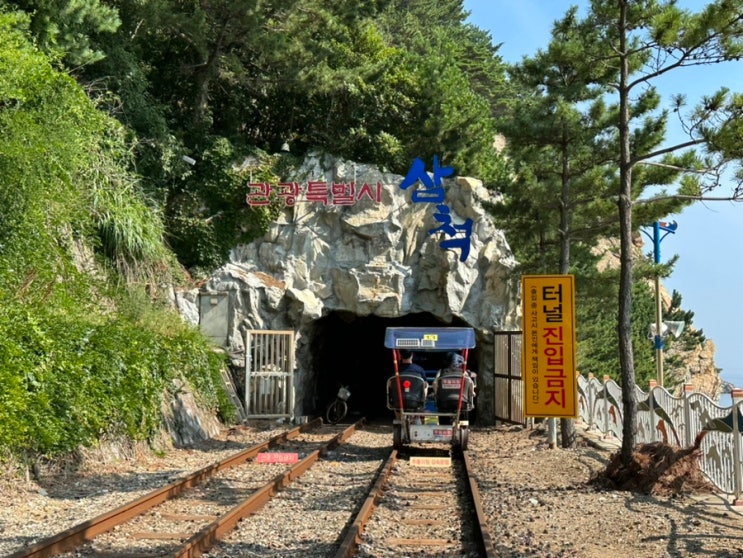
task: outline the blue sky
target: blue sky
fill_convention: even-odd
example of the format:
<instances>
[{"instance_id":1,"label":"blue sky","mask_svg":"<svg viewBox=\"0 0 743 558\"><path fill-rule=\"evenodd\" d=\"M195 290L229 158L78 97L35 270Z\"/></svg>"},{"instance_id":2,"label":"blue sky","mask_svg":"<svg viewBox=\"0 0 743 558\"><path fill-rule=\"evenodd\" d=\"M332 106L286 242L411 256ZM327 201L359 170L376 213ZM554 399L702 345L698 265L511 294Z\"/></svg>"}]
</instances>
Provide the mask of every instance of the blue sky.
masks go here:
<instances>
[{"instance_id":1,"label":"blue sky","mask_svg":"<svg viewBox=\"0 0 743 558\"><path fill-rule=\"evenodd\" d=\"M661 261L665 262L675 255L679 256L673 274L662 282L668 291L677 290L681 295L684 309L694 312L693 326L716 344L715 364L722 369L722 378L743 388L743 361L738 353L743 340L743 316L738 319L743 303L737 291L738 286L743 286L743 237L743 203L723 202L698 202L677 215L669 215L667 219L678 221L677 233L666 236L661 244ZM491 33L493 44L503 43L499 52L505 61L514 63L548 45L553 21L557 20L573 5L580 6L579 14L585 14L587 0L464 0L464 7L470 13L469 22ZM710 94L723 85L736 92L743 92L743 61L678 71L656 84L664 102L670 103L671 94L684 93L690 106L703 95ZM698 11L709 2L697 0L680 0L676 3L681 8ZM722 197L729 194L731 187L725 187L713 194ZM647 252L652 251L652 243L644 236ZM669 139L673 141L674 129L669 128Z\"/></svg>"}]
</instances>

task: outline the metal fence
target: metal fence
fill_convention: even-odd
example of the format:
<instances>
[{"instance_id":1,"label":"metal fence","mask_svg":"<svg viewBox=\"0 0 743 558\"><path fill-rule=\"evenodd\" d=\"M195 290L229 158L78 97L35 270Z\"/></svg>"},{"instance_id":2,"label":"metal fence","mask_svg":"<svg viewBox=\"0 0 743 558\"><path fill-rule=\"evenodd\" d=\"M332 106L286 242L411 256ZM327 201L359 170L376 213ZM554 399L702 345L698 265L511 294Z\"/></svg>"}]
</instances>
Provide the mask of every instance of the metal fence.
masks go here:
<instances>
[{"instance_id":1,"label":"metal fence","mask_svg":"<svg viewBox=\"0 0 743 558\"><path fill-rule=\"evenodd\" d=\"M692 446L697 436L702 435L700 469L718 489L740 500L742 489L742 465L743 459L741 437L743 426L742 402L735 396L731 407L720 407L707 396L693 391L692 386L686 384L683 397L675 397L662 387L652 385L648 393L636 387L637 409L637 443L663 442L678 446ZM589 374L589 378L578 375L579 417L591 428L597 428L607 436L622 438L623 411L621 386L607 378L601 381Z\"/></svg>"},{"instance_id":2,"label":"metal fence","mask_svg":"<svg viewBox=\"0 0 743 558\"><path fill-rule=\"evenodd\" d=\"M521 370L522 331L494 331L494 407L496 420L516 424L523 424L525 420L523 413L523 386Z\"/></svg>"},{"instance_id":3,"label":"metal fence","mask_svg":"<svg viewBox=\"0 0 743 558\"><path fill-rule=\"evenodd\" d=\"M249 330L246 334L246 349L244 390L246 418L282 418L293 419L295 394L294 389L294 331Z\"/></svg>"}]
</instances>

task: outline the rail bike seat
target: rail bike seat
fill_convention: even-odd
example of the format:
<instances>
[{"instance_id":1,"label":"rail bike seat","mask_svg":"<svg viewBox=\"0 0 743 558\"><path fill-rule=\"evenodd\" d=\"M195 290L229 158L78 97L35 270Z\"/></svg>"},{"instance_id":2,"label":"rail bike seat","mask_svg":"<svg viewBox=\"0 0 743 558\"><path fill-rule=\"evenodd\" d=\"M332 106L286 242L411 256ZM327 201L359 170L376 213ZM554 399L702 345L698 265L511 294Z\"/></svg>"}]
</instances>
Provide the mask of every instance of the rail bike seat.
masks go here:
<instances>
[{"instance_id":1,"label":"rail bike seat","mask_svg":"<svg viewBox=\"0 0 743 558\"><path fill-rule=\"evenodd\" d=\"M421 376L402 373L399 376L399 382L400 390L398 390L398 381L396 375L389 378L387 382L387 405L389 409L407 411L417 411L423 409L426 403L426 394L427 382ZM400 409L400 391L402 391L402 396L403 409Z\"/></svg>"},{"instance_id":2,"label":"rail bike seat","mask_svg":"<svg viewBox=\"0 0 743 558\"><path fill-rule=\"evenodd\" d=\"M456 412L458 407L461 388L462 372L455 372L457 373L443 374L434 383L436 406L439 412ZM465 375L464 379L465 383L463 393L461 411L470 411L474 409L474 383L470 377Z\"/></svg>"}]
</instances>

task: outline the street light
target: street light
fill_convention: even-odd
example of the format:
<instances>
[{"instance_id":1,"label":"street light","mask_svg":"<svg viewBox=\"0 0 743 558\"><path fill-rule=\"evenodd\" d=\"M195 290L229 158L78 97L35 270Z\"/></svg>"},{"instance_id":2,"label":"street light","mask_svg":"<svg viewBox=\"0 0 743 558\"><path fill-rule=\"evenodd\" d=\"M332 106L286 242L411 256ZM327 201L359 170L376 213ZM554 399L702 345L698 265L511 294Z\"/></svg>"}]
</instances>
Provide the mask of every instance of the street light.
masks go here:
<instances>
[{"instance_id":1,"label":"street light","mask_svg":"<svg viewBox=\"0 0 743 558\"><path fill-rule=\"evenodd\" d=\"M655 303L656 301L655 315L656 321L653 333L656 358L656 372L658 385L662 387L664 385L663 356L663 339L664 325L662 319L662 303L660 293L660 275L656 271L655 282ZM675 221L671 222L660 222L656 221L653 225L653 234L652 238L654 250L654 264L660 264L660 243L667 235L675 233L678 225ZM649 236L647 232L643 230L642 232ZM661 235L661 231L665 233Z\"/></svg>"}]
</instances>

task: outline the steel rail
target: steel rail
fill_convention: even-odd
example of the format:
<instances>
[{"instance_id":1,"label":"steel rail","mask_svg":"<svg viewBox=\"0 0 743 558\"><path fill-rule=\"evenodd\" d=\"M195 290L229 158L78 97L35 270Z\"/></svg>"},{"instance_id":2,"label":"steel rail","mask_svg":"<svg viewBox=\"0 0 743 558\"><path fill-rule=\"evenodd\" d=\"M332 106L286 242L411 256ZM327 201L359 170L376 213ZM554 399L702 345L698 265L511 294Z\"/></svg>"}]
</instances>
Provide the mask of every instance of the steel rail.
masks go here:
<instances>
[{"instance_id":1,"label":"steel rail","mask_svg":"<svg viewBox=\"0 0 743 558\"><path fill-rule=\"evenodd\" d=\"M309 469L319 460L322 455L347 439L366 421L362 419L348 427L333 438L321 448L313 452L293 466L287 471L265 485L231 510L204 528L185 542L181 548L174 552L166 555L171 558L195 558L207 551L227 533L233 529L241 519L256 512L275 495L282 489Z\"/></svg>"},{"instance_id":2,"label":"steel rail","mask_svg":"<svg viewBox=\"0 0 743 558\"><path fill-rule=\"evenodd\" d=\"M390 475L398 459L398 451L393 449L390 455L380 470L374 483L365 501L345 535L337 552L334 558L350 558L354 556L361 541L361 536L365 527L372 515L375 508L382 497L384 488Z\"/></svg>"},{"instance_id":3,"label":"steel rail","mask_svg":"<svg viewBox=\"0 0 743 558\"><path fill-rule=\"evenodd\" d=\"M387 483L398 458L397 450L393 450L386 462L382 467L365 501L351 525L344 536L334 558L353 558L358 550L364 528L369 521L379 501L382 497ZM475 531L478 549L482 558L494 558L496 554L493 540L488 527L477 482L471 473L472 469L471 460L467 451L460 451L464 464L464 468L467 479L468 493L471 502L475 510L476 520Z\"/></svg>"},{"instance_id":4,"label":"steel rail","mask_svg":"<svg viewBox=\"0 0 743 558\"><path fill-rule=\"evenodd\" d=\"M68 529L58 534L40 541L24 549L11 554L6 558L48 558L79 547L98 536L162 503L203 482L219 472L241 464L263 451L280 443L294 439L302 433L316 428L322 425L322 419L318 418L275 436L214 464L201 469L181 479L146 494L138 499Z\"/></svg>"},{"instance_id":5,"label":"steel rail","mask_svg":"<svg viewBox=\"0 0 743 558\"><path fill-rule=\"evenodd\" d=\"M469 487L469 494L472 500L476 515L476 522L475 529L478 535L478 544L483 558L494 558L496 555L494 543L487 522L478 485L472 473L471 459L468 451L461 451Z\"/></svg>"}]
</instances>

